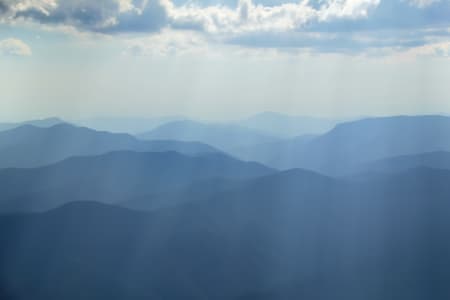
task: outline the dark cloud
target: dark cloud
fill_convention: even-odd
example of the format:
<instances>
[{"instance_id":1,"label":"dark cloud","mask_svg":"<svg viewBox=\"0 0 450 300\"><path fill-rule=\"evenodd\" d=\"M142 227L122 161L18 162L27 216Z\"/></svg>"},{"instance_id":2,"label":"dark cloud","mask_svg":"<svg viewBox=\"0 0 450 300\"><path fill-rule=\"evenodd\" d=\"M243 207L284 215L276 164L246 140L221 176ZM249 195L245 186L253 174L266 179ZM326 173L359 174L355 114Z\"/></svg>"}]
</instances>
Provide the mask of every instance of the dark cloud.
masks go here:
<instances>
[{"instance_id":1,"label":"dark cloud","mask_svg":"<svg viewBox=\"0 0 450 300\"><path fill-rule=\"evenodd\" d=\"M0 1L0 15L1 15L9 11L9 6L6 2L2 1Z\"/></svg>"},{"instance_id":2,"label":"dark cloud","mask_svg":"<svg viewBox=\"0 0 450 300\"><path fill-rule=\"evenodd\" d=\"M203 32L214 39L219 34L217 41L223 41L225 35L225 43L260 48L308 48L323 52L356 52L371 48L410 48L425 45L429 38L445 39L449 37L450 17L450 1L438 1L424 7L416 7L406 0L381 0L379 4L371 6L366 17L359 15L344 17L336 14L324 20L319 17L313 17L305 22L300 22L296 29L288 27L271 31L273 20L285 17L290 23L293 18L289 11L283 11L267 19L263 25L255 21L254 31L250 32L241 29L239 22L222 32L222 29L232 23L233 19L219 19L233 11L227 8L223 15L193 9L190 15L179 18L169 17L167 6L158 0L133 0L131 8L124 9L117 0L59 0L57 7L39 7L37 4L16 12L13 6L22 0L0 0L0 14L7 13L8 17L25 19L44 24L73 26L81 31L101 32L110 34L155 32L167 27L176 30L191 30ZM187 3L198 3L202 7L221 4L231 7L238 7L238 0L200 0L193 2L186 0L175 0L174 7ZM289 2L297 3L300 1L266 0L254 0L253 4L259 4L270 7ZM308 5L318 11L323 8L326 2L319 0L311 0ZM241 16L242 26L245 30L246 18L249 14L248 7ZM209 29L204 24L213 24L214 30ZM42 6L45 2L35 1Z\"/></svg>"},{"instance_id":3,"label":"dark cloud","mask_svg":"<svg viewBox=\"0 0 450 300\"><path fill-rule=\"evenodd\" d=\"M14 17L31 20L42 24L65 25L73 26L79 30L110 33L121 32L149 32L156 31L167 25L167 13L165 9L158 0L151 0L147 3L142 4L140 0L134 2L141 7L124 12L120 10L120 6L117 1L105 0L89 1L91 0L65 0L59 2L57 7L45 13L40 8L31 8L17 12Z\"/></svg>"}]
</instances>

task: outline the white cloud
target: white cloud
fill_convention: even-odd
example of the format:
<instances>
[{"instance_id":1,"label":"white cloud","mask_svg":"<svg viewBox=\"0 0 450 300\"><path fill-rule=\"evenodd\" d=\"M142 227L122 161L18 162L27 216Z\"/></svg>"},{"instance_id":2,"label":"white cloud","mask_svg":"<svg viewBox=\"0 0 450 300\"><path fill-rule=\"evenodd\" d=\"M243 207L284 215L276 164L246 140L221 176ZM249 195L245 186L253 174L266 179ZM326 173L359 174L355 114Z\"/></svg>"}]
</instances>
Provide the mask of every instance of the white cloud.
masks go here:
<instances>
[{"instance_id":1,"label":"white cloud","mask_svg":"<svg viewBox=\"0 0 450 300\"><path fill-rule=\"evenodd\" d=\"M159 33L151 35L147 37L127 39L125 42L126 46L124 53L125 55L140 56L157 56L178 55L192 53L198 53L202 52L206 53L209 46L209 44L204 35L193 31L184 31L182 32L170 30L165 30Z\"/></svg>"},{"instance_id":2,"label":"white cloud","mask_svg":"<svg viewBox=\"0 0 450 300\"><path fill-rule=\"evenodd\" d=\"M326 5L322 7L322 9L318 11L320 21L327 21L331 19L342 18L356 19L360 18L364 18L368 16L369 10L376 7L380 4L380 0L328 0Z\"/></svg>"},{"instance_id":3,"label":"white cloud","mask_svg":"<svg viewBox=\"0 0 450 300\"><path fill-rule=\"evenodd\" d=\"M291 31L300 28L307 23L314 21L325 22L335 19L343 18L354 19L363 18L367 17L369 10L378 6L380 0L329 0L318 9L311 6L307 0L304 0L298 3L286 3L275 6L264 6L259 4L255 4L250 0L240 0L236 9L232 9L227 7L218 5L206 7L191 4L182 6L176 6L169 0L164 0L164 5L167 9L168 17L174 26L187 27L199 27L209 33L229 33L227 34L239 33L277 31Z\"/></svg>"},{"instance_id":4,"label":"white cloud","mask_svg":"<svg viewBox=\"0 0 450 300\"><path fill-rule=\"evenodd\" d=\"M409 3L412 5L416 6L420 8L423 8L429 6L434 3L440 2L442 0L409 0Z\"/></svg>"},{"instance_id":5,"label":"white cloud","mask_svg":"<svg viewBox=\"0 0 450 300\"><path fill-rule=\"evenodd\" d=\"M380 0L327 0L318 8L311 6L308 0L302 0L297 3L285 3L274 6L265 6L261 4L255 4L250 0L239 0L238 6L234 9L221 5L213 5L204 7L194 4L176 5L170 0L100 0L96 1L84 0L0 0L7 10L3 15L4 20L13 20L22 19L34 21L44 24L70 25L83 31L120 32L131 32L154 31L168 27L177 28L200 29L208 33L235 33L265 31L283 31L296 29L308 22L314 21L325 22L335 19L347 18L354 19L367 17L369 10L378 6Z\"/></svg>"},{"instance_id":6,"label":"white cloud","mask_svg":"<svg viewBox=\"0 0 450 300\"><path fill-rule=\"evenodd\" d=\"M266 48L250 48L221 43L209 38L205 34L195 31L178 31L168 29L156 34L145 37L128 38L123 41L125 45L123 55L140 57L141 56L165 57L166 56L185 56L194 55L198 57L207 58L244 57L247 59L269 59L275 57L285 56L287 52L282 50ZM295 51L296 56L307 52L305 49Z\"/></svg>"},{"instance_id":7,"label":"white cloud","mask_svg":"<svg viewBox=\"0 0 450 300\"><path fill-rule=\"evenodd\" d=\"M6 55L19 56L28 56L32 55L32 51L30 47L24 42L18 39L14 38L10 38L8 39L0 40L0 54Z\"/></svg>"},{"instance_id":8,"label":"white cloud","mask_svg":"<svg viewBox=\"0 0 450 300\"><path fill-rule=\"evenodd\" d=\"M450 57L450 42L444 41L446 42L437 42L428 44L423 46L412 48L407 51L406 51L405 55L414 56L412 57L423 56L429 56L446 57Z\"/></svg>"},{"instance_id":9,"label":"white cloud","mask_svg":"<svg viewBox=\"0 0 450 300\"><path fill-rule=\"evenodd\" d=\"M189 52L207 48L213 49L217 45L239 45L249 48L260 48L309 49L326 52L359 52L366 51L370 48L396 48L402 51L428 44L433 33L419 31L426 23L428 28L442 35L442 29L449 24L445 18L446 12L450 10L449 0L381 0L329 0L316 0L315 5L309 0L301 0L269 6L255 3L251 0L239 0L235 8L218 4L205 6L189 1L184 5L178 5L170 0L0 0L0 22L13 23L27 22L33 25L38 23L45 28L90 36L94 34L110 38L118 33L133 34L136 39L129 39L131 35L124 35L128 40L126 53L160 55ZM441 15L424 13L422 18L417 18L417 13L434 3L442 4ZM389 1L394 1L394 12L380 7ZM401 9L416 10L413 14L401 15ZM411 28L396 28L397 24L405 24ZM379 14L370 14L380 6ZM411 17L406 23L400 19ZM372 18L368 23L364 20Z\"/></svg>"}]
</instances>

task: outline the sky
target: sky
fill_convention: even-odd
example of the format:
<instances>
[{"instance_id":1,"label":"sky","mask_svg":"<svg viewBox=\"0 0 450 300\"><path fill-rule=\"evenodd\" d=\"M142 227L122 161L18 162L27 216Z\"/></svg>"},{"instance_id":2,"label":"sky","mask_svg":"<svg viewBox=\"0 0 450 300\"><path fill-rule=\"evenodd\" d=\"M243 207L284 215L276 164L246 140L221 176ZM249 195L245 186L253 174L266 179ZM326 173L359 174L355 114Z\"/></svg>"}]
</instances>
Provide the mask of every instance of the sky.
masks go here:
<instances>
[{"instance_id":1,"label":"sky","mask_svg":"<svg viewBox=\"0 0 450 300\"><path fill-rule=\"evenodd\" d=\"M450 0L304 0L293 2L278 0L97 0L0 0L0 121L12 121L56 116L68 119L100 117L148 117L178 115L211 120L225 120L241 118L262 111L272 111L291 114L340 118L373 115L422 114L450 114Z\"/></svg>"}]
</instances>

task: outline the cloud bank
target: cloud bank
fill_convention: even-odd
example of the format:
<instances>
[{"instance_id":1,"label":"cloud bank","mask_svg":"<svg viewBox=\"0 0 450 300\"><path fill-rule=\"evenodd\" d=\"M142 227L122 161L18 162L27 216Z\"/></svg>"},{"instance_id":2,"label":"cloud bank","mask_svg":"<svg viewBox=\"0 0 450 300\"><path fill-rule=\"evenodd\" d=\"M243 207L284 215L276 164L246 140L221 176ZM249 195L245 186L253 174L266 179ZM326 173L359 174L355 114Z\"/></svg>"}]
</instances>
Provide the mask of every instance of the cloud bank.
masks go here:
<instances>
[{"instance_id":1,"label":"cloud bank","mask_svg":"<svg viewBox=\"0 0 450 300\"><path fill-rule=\"evenodd\" d=\"M275 6L264 6L260 4L255 4L250 0L240 0L237 7L233 8L221 5L203 6L192 4L177 6L169 0L100 0L96 1L84 0L36 0L32 1L4 0L0 2L0 9L3 21L26 20L44 24L63 25L71 26L84 31L92 31L110 33L137 32L153 32L165 27L169 27L181 29L195 29L209 33L228 33L295 30L300 28L308 22L326 22L336 19L355 19L367 17L370 10L378 6L380 0L340 0L328 1L318 8L311 6L307 0L303 0L298 3L286 3Z\"/></svg>"},{"instance_id":2,"label":"cloud bank","mask_svg":"<svg viewBox=\"0 0 450 300\"><path fill-rule=\"evenodd\" d=\"M305 48L321 51L357 52L375 48L402 48L422 47L430 43L441 43L450 36L450 1L444 0L304 0L273 5L266 5L248 0L239 0L237 5L192 3L176 4L169 0L0 0L0 21L4 23L29 22L53 26L69 27L81 32L92 32L113 35L140 34L155 35L154 39L166 44L170 37L161 38L161 33L176 35L172 39L189 41L189 37L180 38L180 33L190 35L195 31L195 36L202 35L201 40L207 40L211 42L257 48ZM184 42L181 44L200 44Z\"/></svg>"}]
</instances>

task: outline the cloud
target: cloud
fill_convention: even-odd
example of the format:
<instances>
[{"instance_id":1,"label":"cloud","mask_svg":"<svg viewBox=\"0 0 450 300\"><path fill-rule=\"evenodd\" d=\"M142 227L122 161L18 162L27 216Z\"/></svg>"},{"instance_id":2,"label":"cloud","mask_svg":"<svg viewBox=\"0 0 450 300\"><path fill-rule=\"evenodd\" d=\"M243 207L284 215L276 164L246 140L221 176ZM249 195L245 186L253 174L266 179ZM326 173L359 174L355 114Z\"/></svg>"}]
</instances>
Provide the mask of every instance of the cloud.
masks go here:
<instances>
[{"instance_id":1,"label":"cloud","mask_svg":"<svg viewBox=\"0 0 450 300\"><path fill-rule=\"evenodd\" d=\"M241 45L252 48L275 48L283 50L302 49L322 53L358 53L369 50L373 51L388 48L406 49L425 45L426 41L420 37L412 36L399 38L396 34L385 32L383 34L369 33L362 34L358 33L326 33L322 32L318 33L310 32L286 32L282 33L272 33L274 34L265 33L242 35L230 39L225 42L236 45Z\"/></svg>"},{"instance_id":2,"label":"cloud","mask_svg":"<svg viewBox=\"0 0 450 300\"><path fill-rule=\"evenodd\" d=\"M173 53L175 48L179 48L181 52L186 52L188 48L194 49L204 48L205 44L215 44L238 45L249 48L297 48L328 52L360 52L368 49L389 48L403 49L421 47L438 37L442 39L450 37L447 28L450 28L450 1L446 0L301 0L283 3L277 0L240 0L233 6L220 4L211 0L188 1L184 4L169 0L0 0L0 21L13 24L23 21L51 26L57 26L77 32L113 35L121 34L127 37L127 53L141 54L152 53ZM144 35L145 43L130 43L129 35ZM267 4L258 3L253 1L263 1ZM235 0L224 0L230 3Z\"/></svg>"},{"instance_id":3,"label":"cloud","mask_svg":"<svg viewBox=\"0 0 450 300\"><path fill-rule=\"evenodd\" d=\"M377 6L380 0L328 0L318 8L311 6L307 0L303 0L298 3L287 3L271 6L255 4L250 0L240 0L236 8L232 8L220 5L212 5L204 7L192 4L178 6L169 0L99 0L95 1L87 0L3 0L4 20L11 20L22 19L47 24L71 26L80 30L109 33L124 32L154 32L166 27L201 30L208 33L226 33L294 30L311 21L326 22L331 20L344 18L355 19L367 17L369 11Z\"/></svg>"},{"instance_id":4,"label":"cloud","mask_svg":"<svg viewBox=\"0 0 450 300\"><path fill-rule=\"evenodd\" d=\"M150 32L158 30L167 24L166 15L166 8L162 6L160 0L98 0L94 1L88 0L31 0L27 1L19 0L7 0L3 3L9 8L7 13L5 13L3 19L7 21L16 20L23 20L35 22L48 25L60 25L73 27L81 31L86 31L110 33L123 32L139 32L141 31Z\"/></svg>"},{"instance_id":5,"label":"cloud","mask_svg":"<svg viewBox=\"0 0 450 300\"><path fill-rule=\"evenodd\" d=\"M432 43L418 47L407 50L402 54L406 57L418 57L422 56L445 57L450 57L450 42L446 41L442 42Z\"/></svg>"},{"instance_id":6,"label":"cloud","mask_svg":"<svg viewBox=\"0 0 450 300\"><path fill-rule=\"evenodd\" d=\"M250 0L240 0L235 10L224 6L215 6L201 7L197 5L186 5L178 7L174 6L171 2L167 2L168 14L171 23L176 27L201 28L203 31L214 34L232 34L254 32L277 32L298 30L310 22L329 22L335 19L357 19L367 17L369 11L374 8L379 4L379 0L340 0L328 1L323 5L318 8L311 6L308 1L304 0L298 3L286 3L275 6L264 6L259 4L255 4Z\"/></svg>"},{"instance_id":7,"label":"cloud","mask_svg":"<svg viewBox=\"0 0 450 300\"><path fill-rule=\"evenodd\" d=\"M327 4L323 6L319 12L321 21L327 21L330 19L345 18L352 19L367 18L369 10L376 7L380 4L380 0L364 0L366 1L358 0L337 0L335 1L327 1Z\"/></svg>"},{"instance_id":8,"label":"cloud","mask_svg":"<svg viewBox=\"0 0 450 300\"><path fill-rule=\"evenodd\" d=\"M423 8L433 4L434 3L440 2L442 0L409 0L409 3L412 5L416 6L420 8Z\"/></svg>"},{"instance_id":9,"label":"cloud","mask_svg":"<svg viewBox=\"0 0 450 300\"><path fill-rule=\"evenodd\" d=\"M0 40L0 54L4 55L19 56L30 56L32 55L32 51L30 47L24 42L18 39L12 38L7 38L9 39Z\"/></svg>"},{"instance_id":10,"label":"cloud","mask_svg":"<svg viewBox=\"0 0 450 300\"><path fill-rule=\"evenodd\" d=\"M2 1L0 1L0 16L6 13L9 9L9 7L6 2Z\"/></svg>"},{"instance_id":11,"label":"cloud","mask_svg":"<svg viewBox=\"0 0 450 300\"><path fill-rule=\"evenodd\" d=\"M142 38L134 38L125 40L126 48L122 54L136 56L170 56L201 52L206 53L210 43L205 36L197 32L186 32L188 31L180 32L169 30L163 30L165 31Z\"/></svg>"}]
</instances>

